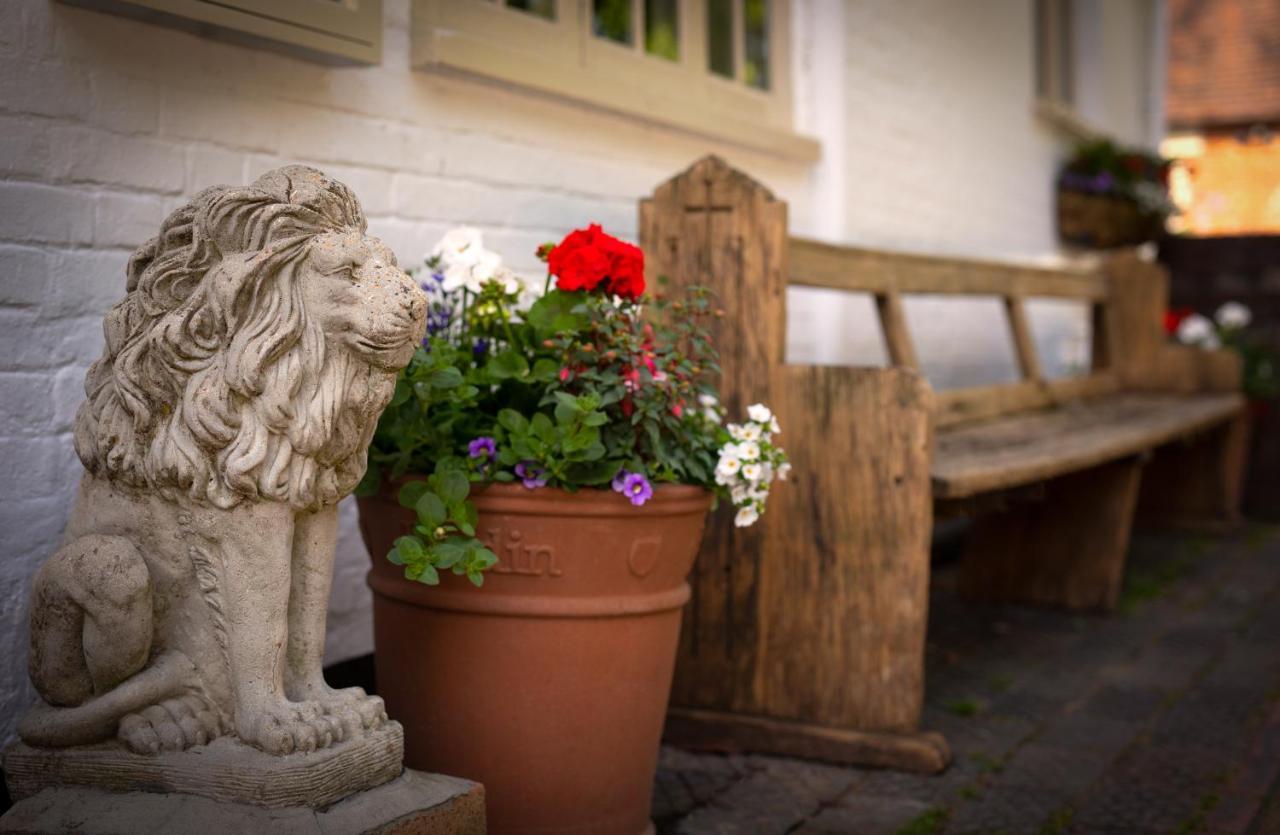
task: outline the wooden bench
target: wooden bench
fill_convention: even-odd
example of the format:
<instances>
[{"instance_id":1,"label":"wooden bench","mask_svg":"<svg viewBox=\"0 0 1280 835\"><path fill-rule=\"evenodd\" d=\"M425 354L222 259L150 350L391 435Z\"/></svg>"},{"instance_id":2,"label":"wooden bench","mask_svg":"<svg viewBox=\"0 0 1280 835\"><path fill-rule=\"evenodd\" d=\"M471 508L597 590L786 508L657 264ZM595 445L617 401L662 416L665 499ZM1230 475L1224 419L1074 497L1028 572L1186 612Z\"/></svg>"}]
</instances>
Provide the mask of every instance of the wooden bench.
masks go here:
<instances>
[{"instance_id":1,"label":"wooden bench","mask_svg":"<svg viewBox=\"0 0 1280 835\"><path fill-rule=\"evenodd\" d=\"M724 750L752 750L925 771L943 769L950 757L943 737L920 729L933 515L974 514L962 568L962 591L975 598L1107 610L1116 603L1132 520L1227 523L1236 519L1247 428L1236 356L1170 345L1161 328L1168 287L1163 271L1130 255L1114 257L1099 271L1052 269L871 251L788 238L785 202L713 156L667 182L641 203L641 239L651 283L665 275L674 287L701 285L714 289L726 314L717 327L726 404L734 415L756 400L770 403L779 416L796 478L776 490L763 525L734 529L725 513L715 514L695 571L694 596L687 611L666 734L677 744ZM1021 377L1016 383L935 393L920 374L902 297L923 294L998 296L1006 311ZM891 365L885 368L795 366L784 362L788 284L860 292L873 296ZM1085 376L1047 381L1040 370L1025 303L1039 297L1080 300L1093 312L1092 370Z\"/></svg>"}]
</instances>

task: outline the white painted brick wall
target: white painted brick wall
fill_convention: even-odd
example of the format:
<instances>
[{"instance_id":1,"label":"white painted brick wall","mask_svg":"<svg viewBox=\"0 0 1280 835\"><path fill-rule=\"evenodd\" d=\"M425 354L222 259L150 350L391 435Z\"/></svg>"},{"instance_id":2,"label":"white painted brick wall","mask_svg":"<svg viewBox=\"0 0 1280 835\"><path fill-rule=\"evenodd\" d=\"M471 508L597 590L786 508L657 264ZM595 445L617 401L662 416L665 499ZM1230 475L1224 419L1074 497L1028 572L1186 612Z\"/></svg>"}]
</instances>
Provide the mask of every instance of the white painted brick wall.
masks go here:
<instances>
[{"instance_id":1,"label":"white painted brick wall","mask_svg":"<svg viewBox=\"0 0 1280 835\"><path fill-rule=\"evenodd\" d=\"M790 201L793 229L869 242L995 253L1044 251L1052 247L1045 194L1053 156L1043 142L1017 156L1017 175L1030 182L971 201L976 178L1000 177L992 155L974 171L948 142L957 137L972 145L1011 132L1022 143L1035 126L991 122L1027 108L1025 89L1002 75L1024 71L1026 26L1008 21L1005 45L976 23L960 30L968 46L947 42L948 20L983 4L854 2L796 0L796 68L804 127L827 138L828 159L814 168L511 89L408 70L408 0L386 0L383 62L373 67L331 67L45 0L0 1L0 465L0 642L11 648L0 661L0 746L6 742L31 695L25 676L26 597L30 575L56 546L81 469L69 436L86 368L101 352L101 314L124 293L124 265L132 249L154 233L162 217L200 189L217 183L243 183L280 164L299 162L321 166L356 189L373 229L411 266L449 225L473 222L517 268L535 270L534 247L590 220L634 237L637 198L708 150L720 153ZM330 620L330 660L358 655L371 647L364 551L355 532L353 508L346 506ZM838 38L817 38L832 13L847 24L842 56ZM974 76L963 72L973 53L1004 55ZM821 85L805 80L809 67L825 68ZM926 42L916 41L917 25L932 27ZM962 101L977 96L984 106L976 111ZM843 102L828 97L843 86ZM1004 0L1002 10L1027 0Z\"/></svg>"}]
</instances>

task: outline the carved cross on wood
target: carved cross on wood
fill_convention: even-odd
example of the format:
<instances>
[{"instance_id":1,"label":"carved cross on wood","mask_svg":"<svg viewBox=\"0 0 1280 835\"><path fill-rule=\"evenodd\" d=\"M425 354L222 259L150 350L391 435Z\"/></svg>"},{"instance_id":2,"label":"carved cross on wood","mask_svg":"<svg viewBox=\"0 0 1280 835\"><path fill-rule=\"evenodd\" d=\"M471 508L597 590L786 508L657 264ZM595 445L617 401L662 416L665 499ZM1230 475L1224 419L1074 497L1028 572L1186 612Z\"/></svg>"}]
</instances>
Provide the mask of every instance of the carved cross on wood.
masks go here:
<instances>
[{"instance_id":1,"label":"carved cross on wood","mask_svg":"<svg viewBox=\"0 0 1280 835\"><path fill-rule=\"evenodd\" d=\"M734 210L732 205L715 205L712 198L713 181L710 177L704 180L705 192L704 205L686 205L685 210L687 214L705 213L705 239L699 249L700 255L700 267L705 271L710 270L710 261L712 226L713 214L717 212L730 213Z\"/></svg>"}]
</instances>

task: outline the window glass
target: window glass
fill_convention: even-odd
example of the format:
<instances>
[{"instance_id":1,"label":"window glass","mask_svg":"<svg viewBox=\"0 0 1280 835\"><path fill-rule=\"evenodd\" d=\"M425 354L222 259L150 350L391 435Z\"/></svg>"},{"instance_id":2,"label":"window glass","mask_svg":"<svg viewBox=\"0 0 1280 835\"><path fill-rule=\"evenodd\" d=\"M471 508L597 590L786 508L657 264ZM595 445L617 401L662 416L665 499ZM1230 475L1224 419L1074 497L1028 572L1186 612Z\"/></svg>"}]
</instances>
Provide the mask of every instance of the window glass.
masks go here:
<instances>
[{"instance_id":1,"label":"window glass","mask_svg":"<svg viewBox=\"0 0 1280 835\"><path fill-rule=\"evenodd\" d=\"M733 9L733 0L707 0L708 64L710 72L730 79L734 78Z\"/></svg>"},{"instance_id":2,"label":"window glass","mask_svg":"<svg viewBox=\"0 0 1280 835\"><path fill-rule=\"evenodd\" d=\"M645 51L649 54L675 61L680 58L679 39L678 0L645 0L644 8L645 14Z\"/></svg>"},{"instance_id":3,"label":"window glass","mask_svg":"<svg viewBox=\"0 0 1280 835\"><path fill-rule=\"evenodd\" d=\"M743 20L744 28L744 81L750 86L764 90L769 89L769 40L767 6L767 0L744 0Z\"/></svg>"},{"instance_id":4,"label":"window glass","mask_svg":"<svg viewBox=\"0 0 1280 835\"><path fill-rule=\"evenodd\" d=\"M633 43L634 34L632 28L632 5L630 0L593 0L592 9L592 32L597 36L622 44L629 45Z\"/></svg>"},{"instance_id":5,"label":"window glass","mask_svg":"<svg viewBox=\"0 0 1280 835\"><path fill-rule=\"evenodd\" d=\"M508 8L517 9L548 20L556 20L555 0L505 0Z\"/></svg>"}]
</instances>

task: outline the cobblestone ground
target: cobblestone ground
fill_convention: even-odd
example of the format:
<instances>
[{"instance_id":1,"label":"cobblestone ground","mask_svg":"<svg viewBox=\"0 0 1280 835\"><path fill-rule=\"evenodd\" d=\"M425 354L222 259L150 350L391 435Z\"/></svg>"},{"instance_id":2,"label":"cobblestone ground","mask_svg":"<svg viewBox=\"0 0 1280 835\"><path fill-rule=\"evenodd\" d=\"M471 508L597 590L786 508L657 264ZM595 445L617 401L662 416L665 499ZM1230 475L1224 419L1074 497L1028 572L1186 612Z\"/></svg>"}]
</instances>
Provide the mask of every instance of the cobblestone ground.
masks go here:
<instances>
[{"instance_id":1,"label":"cobblestone ground","mask_svg":"<svg viewBox=\"0 0 1280 835\"><path fill-rule=\"evenodd\" d=\"M1228 539L1142 534L1133 544L1120 613L1110 616L1084 616L1020 607L981 607L964 603L954 594L954 568L935 572L931 617L925 726L947 735L955 760L943 775L923 776L825 765L769 756L696 754L666 747L656 782L653 812L659 834L744 833L954 835L961 833L1060 835L1190 835L1194 833L1280 834L1280 528L1258 528Z\"/></svg>"}]
</instances>

